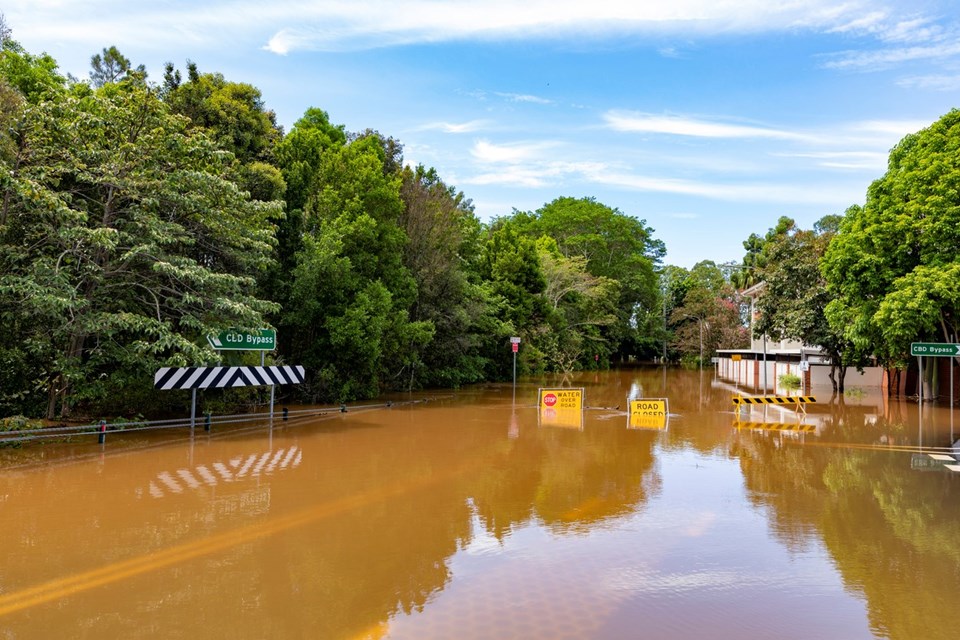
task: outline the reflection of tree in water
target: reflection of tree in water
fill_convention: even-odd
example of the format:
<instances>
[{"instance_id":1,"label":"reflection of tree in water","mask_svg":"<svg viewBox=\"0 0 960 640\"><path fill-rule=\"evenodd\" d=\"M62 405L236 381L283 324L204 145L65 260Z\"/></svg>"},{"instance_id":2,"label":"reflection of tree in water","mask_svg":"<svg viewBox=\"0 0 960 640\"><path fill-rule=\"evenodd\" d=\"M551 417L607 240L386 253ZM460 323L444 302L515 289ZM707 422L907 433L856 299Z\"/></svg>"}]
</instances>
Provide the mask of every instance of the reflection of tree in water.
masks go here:
<instances>
[{"instance_id":1,"label":"reflection of tree in water","mask_svg":"<svg viewBox=\"0 0 960 640\"><path fill-rule=\"evenodd\" d=\"M474 500L481 520L491 533L500 539L513 525L522 524L533 516L559 531L586 531L598 522L635 513L659 487L659 479L655 472L652 449L656 432L627 431L620 423L579 431L548 427L526 434L498 453L488 471L478 476L473 486Z\"/></svg>"},{"instance_id":2,"label":"reflection of tree in water","mask_svg":"<svg viewBox=\"0 0 960 640\"><path fill-rule=\"evenodd\" d=\"M955 477L941 471L924 473L910 470L910 454L827 447L803 447L772 434L743 433L732 451L740 460L752 502L769 509L773 533L792 549L806 548L815 536L824 542L849 589L864 594L874 632L885 637L909 639L954 636L942 616L953 609L960 584L960 513L956 508L960 488Z\"/></svg>"}]
</instances>

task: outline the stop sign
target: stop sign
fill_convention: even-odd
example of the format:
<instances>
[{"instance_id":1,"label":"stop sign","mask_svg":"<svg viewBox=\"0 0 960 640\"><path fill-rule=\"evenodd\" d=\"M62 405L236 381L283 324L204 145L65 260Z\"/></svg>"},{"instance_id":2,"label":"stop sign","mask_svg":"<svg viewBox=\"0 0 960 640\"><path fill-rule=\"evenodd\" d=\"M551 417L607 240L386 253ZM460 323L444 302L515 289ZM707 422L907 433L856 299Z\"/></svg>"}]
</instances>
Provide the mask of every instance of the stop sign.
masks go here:
<instances>
[{"instance_id":1,"label":"stop sign","mask_svg":"<svg viewBox=\"0 0 960 640\"><path fill-rule=\"evenodd\" d=\"M549 393L544 396L543 402L547 407L551 407L555 405L557 401L557 395Z\"/></svg>"}]
</instances>

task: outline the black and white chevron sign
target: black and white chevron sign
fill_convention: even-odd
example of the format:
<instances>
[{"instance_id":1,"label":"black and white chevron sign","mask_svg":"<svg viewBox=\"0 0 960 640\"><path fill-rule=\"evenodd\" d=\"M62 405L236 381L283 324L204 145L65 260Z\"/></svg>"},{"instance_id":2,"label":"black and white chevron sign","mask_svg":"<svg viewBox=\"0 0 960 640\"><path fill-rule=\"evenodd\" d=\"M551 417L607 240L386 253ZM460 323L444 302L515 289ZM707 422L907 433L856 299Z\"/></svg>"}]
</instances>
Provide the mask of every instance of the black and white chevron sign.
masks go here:
<instances>
[{"instance_id":1,"label":"black and white chevron sign","mask_svg":"<svg viewBox=\"0 0 960 640\"><path fill-rule=\"evenodd\" d=\"M303 366L233 366L231 367L207 367L161 368L155 372L155 388L165 390L196 389L293 384L303 383L305 374Z\"/></svg>"}]
</instances>

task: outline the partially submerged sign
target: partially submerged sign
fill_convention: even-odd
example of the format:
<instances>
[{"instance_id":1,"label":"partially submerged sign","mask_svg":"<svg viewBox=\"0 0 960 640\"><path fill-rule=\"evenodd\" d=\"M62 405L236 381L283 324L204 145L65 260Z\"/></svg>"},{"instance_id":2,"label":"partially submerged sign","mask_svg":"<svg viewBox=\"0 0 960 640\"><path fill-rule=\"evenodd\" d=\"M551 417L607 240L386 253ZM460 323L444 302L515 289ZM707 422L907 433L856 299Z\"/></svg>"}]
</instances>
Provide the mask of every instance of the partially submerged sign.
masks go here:
<instances>
[{"instance_id":1,"label":"partially submerged sign","mask_svg":"<svg viewBox=\"0 0 960 640\"><path fill-rule=\"evenodd\" d=\"M666 429L668 425L669 413L667 398L635 398L629 400L629 415L628 426L632 428L655 429Z\"/></svg>"},{"instance_id":2,"label":"partially submerged sign","mask_svg":"<svg viewBox=\"0 0 960 640\"><path fill-rule=\"evenodd\" d=\"M556 389L540 388L538 394L539 421L541 425L583 429L584 388L560 388Z\"/></svg>"},{"instance_id":3,"label":"partially submerged sign","mask_svg":"<svg viewBox=\"0 0 960 640\"><path fill-rule=\"evenodd\" d=\"M541 411L548 409L552 409L557 411L564 410L566 411L571 410L582 411L583 407L584 388L562 388L556 389L544 388L540 388L538 394L538 405Z\"/></svg>"}]
</instances>

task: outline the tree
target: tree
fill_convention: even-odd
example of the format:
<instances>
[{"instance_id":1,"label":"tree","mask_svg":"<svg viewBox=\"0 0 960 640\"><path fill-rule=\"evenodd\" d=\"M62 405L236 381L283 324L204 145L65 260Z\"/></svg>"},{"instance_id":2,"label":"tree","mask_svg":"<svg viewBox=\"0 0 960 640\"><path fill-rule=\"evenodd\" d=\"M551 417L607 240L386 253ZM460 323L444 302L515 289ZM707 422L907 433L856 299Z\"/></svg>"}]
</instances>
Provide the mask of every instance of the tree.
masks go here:
<instances>
[{"instance_id":1,"label":"tree","mask_svg":"<svg viewBox=\"0 0 960 640\"><path fill-rule=\"evenodd\" d=\"M21 45L7 37L0 44L0 76L29 103L36 104L45 99L64 92L66 88L66 78L59 73L57 62L48 54L33 55L25 51Z\"/></svg>"},{"instance_id":2,"label":"tree","mask_svg":"<svg viewBox=\"0 0 960 640\"><path fill-rule=\"evenodd\" d=\"M285 309L280 321L310 371L309 391L314 398L342 401L373 396L408 379L410 369L418 366L419 345L431 340L433 328L429 322L410 320L409 309L415 296L415 283L402 259L407 238L398 223L403 210L399 176L384 175L384 149L377 136L367 136L340 147L320 152L305 202L303 243L295 258L291 290L292 304Z\"/></svg>"},{"instance_id":3,"label":"tree","mask_svg":"<svg viewBox=\"0 0 960 640\"><path fill-rule=\"evenodd\" d=\"M544 235L537 243L540 262L546 284L544 294L549 311L548 320L551 330L544 340L545 351L557 370L564 372L574 371L585 355L593 354L598 357L601 349L606 351L608 347L600 329L616 322L616 306L619 295L619 283L612 279L590 274L586 268L586 258L582 256L564 257L555 240Z\"/></svg>"},{"instance_id":4,"label":"tree","mask_svg":"<svg viewBox=\"0 0 960 640\"><path fill-rule=\"evenodd\" d=\"M91 57L91 68L90 79L92 87L99 88L110 83L114 83L126 78L135 76L142 80L146 79L146 70L144 65L139 65L135 70L132 66L130 61L114 46L102 49L102 54L96 54Z\"/></svg>"},{"instance_id":5,"label":"tree","mask_svg":"<svg viewBox=\"0 0 960 640\"><path fill-rule=\"evenodd\" d=\"M221 147L231 152L244 164L256 161L272 161L274 148L282 134L274 112L265 108L260 91L250 84L227 81L220 73L199 73L195 63L188 62L188 82L180 82L179 72L174 70L169 62L166 67L163 97L174 112L187 116L195 126L204 128Z\"/></svg>"},{"instance_id":6,"label":"tree","mask_svg":"<svg viewBox=\"0 0 960 640\"><path fill-rule=\"evenodd\" d=\"M653 237L653 231L645 222L588 198L561 197L545 205L535 213L516 216L517 223L533 237L548 236L555 239L561 253L566 257L581 256L586 260L586 270L594 276L608 278L619 282L619 299L617 305L617 321L601 330L609 352L623 359L631 355L655 355L659 350L659 328L662 324L659 284L655 270L665 254L663 242Z\"/></svg>"},{"instance_id":7,"label":"tree","mask_svg":"<svg viewBox=\"0 0 960 640\"><path fill-rule=\"evenodd\" d=\"M0 45L4 44L8 40L12 37L12 31L7 23L6 19L3 13L0 13Z\"/></svg>"},{"instance_id":8,"label":"tree","mask_svg":"<svg viewBox=\"0 0 960 640\"><path fill-rule=\"evenodd\" d=\"M952 110L925 130L906 136L890 153L888 171L869 186L865 204L848 209L837 234L824 256L823 270L830 290L836 298L828 305L827 314L832 326L864 353L873 353L887 368L903 368L909 360L909 346L912 341L933 340L955 342L960 326L960 296L955 283L960 261L960 153L960 110Z\"/></svg>"},{"instance_id":9,"label":"tree","mask_svg":"<svg viewBox=\"0 0 960 640\"><path fill-rule=\"evenodd\" d=\"M22 333L17 337L43 365L43 380L30 380L47 388L47 416L69 416L76 403L105 401L116 386L130 392L150 386L153 370L162 364L187 365L216 360L203 337L231 327L257 329L274 306L253 296L253 274L268 265L274 230L267 220L279 213L279 204L250 201L227 177L232 171L232 160L203 135L189 130L184 119L171 115L153 93L139 86L111 85L98 94L47 101L27 108L16 135L31 152L16 169L4 162L0 181L5 187L4 226L0 227L0 302L5 326L14 326Z\"/></svg>"},{"instance_id":10,"label":"tree","mask_svg":"<svg viewBox=\"0 0 960 640\"><path fill-rule=\"evenodd\" d=\"M549 312L543 294L547 284L543 273L535 240L520 231L519 226L512 218L500 218L491 224L478 266L478 272L481 278L487 282L495 302L501 309L504 335L491 335L484 353L490 362L496 363L496 370L488 372L488 377L503 378L509 374L509 361L505 356L497 357L510 335L521 337L527 346L520 358L521 371L527 372L542 371L544 367L544 353L538 337L546 332L545 321Z\"/></svg>"},{"instance_id":11,"label":"tree","mask_svg":"<svg viewBox=\"0 0 960 640\"><path fill-rule=\"evenodd\" d=\"M671 286L676 299L669 314L669 324L674 333L673 348L680 353L681 361L688 364L698 361L701 356L706 361L719 347L736 348L746 346L750 341L741 319L739 299L733 287L725 277L720 267L711 261L700 261L687 273L673 271L673 278L682 277L681 281Z\"/></svg>"},{"instance_id":12,"label":"tree","mask_svg":"<svg viewBox=\"0 0 960 640\"><path fill-rule=\"evenodd\" d=\"M835 391L843 393L845 373L848 366L862 366L865 362L862 356L842 334L834 330L828 321L825 311L832 298L820 269L821 261L835 232L837 216L830 216L819 221L813 231L798 229L791 219L786 226L782 217L776 233L770 233L763 249L766 267L759 271L765 285L757 300L758 318L754 326L755 334L765 334L776 340L790 339L821 348L829 354L831 363L830 378Z\"/></svg>"},{"instance_id":13,"label":"tree","mask_svg":"<svg viewBox=\"0 0 960 640\"><path fill-rule=\"evenodd\" d=\"M404 208L400 221L408 239L404 254L404 263L415 280L417 294L410 311L411 320L431 322L435 333L429 344L420 345L422 366L419 377L411 377L410 383L431 386L458 387L463 384L482 380L489 363L480 354L479 346L488 335L508 335L492 312L488 293L474 275L479 254L481 226L474 213L472 203L461 193L443 183L435 169L427 169L420 165L414 169L409 167L403 170L401 192Z\"/></svg>"}]
</instances>

